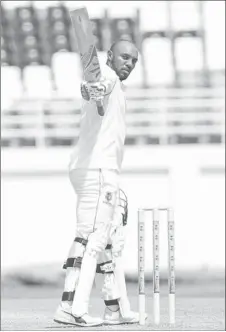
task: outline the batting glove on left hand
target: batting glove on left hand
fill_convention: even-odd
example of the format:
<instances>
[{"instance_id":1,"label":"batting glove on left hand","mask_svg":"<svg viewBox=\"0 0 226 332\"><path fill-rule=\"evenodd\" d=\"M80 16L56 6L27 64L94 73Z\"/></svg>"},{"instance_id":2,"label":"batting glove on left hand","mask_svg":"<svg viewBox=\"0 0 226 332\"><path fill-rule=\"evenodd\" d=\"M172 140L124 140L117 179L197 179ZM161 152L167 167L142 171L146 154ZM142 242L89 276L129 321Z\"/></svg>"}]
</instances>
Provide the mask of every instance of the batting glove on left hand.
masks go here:
<instances>
[{"instance_id":1,"label":"batting glove on left hand","mask_svg":"<svg viewBox=\"0 0 226 332\"><path fill-rule=\"evenodd\" d=\"M88 82L87 87L89 94L90 99L95 101L99 100L103 98L106 91L106 89L105 85L100 82L96 82L94 83L89 83Z\"/></svg>"}]
</instances>

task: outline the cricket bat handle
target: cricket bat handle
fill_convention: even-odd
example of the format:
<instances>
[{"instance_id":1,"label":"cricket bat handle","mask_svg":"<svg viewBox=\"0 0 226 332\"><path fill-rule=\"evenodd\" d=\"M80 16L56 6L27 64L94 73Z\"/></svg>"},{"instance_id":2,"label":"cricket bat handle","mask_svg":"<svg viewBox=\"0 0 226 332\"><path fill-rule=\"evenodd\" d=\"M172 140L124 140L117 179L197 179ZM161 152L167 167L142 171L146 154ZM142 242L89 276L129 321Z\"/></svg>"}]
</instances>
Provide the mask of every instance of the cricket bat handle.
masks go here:
<instances>
[{"instance_id":1,"label":"cricket bat handle","mask_svg":"<svg viewBox=\"0 0 226 332\"><path fill-rule=\"evenodd\" d=\"M105 114L103 104L103 100L99 100L97 101L96 102L98 113L100 116L104 116L104 112Z\"/></svg>"}]
</instances>

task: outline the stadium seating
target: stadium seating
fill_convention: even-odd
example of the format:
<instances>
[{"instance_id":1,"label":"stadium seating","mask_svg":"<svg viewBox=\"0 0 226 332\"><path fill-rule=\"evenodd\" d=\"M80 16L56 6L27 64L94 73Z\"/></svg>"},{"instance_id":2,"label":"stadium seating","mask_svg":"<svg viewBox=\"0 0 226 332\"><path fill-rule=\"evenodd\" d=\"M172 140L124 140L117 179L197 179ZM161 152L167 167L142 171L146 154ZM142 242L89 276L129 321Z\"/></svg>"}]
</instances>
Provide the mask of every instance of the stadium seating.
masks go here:
<instances>
[{"instance_id":1,"label":"stadium seating","mask_svg":"<svg viewBox=\"0 0 226 332\"><path fill-rule=\"evenodd\" d=\"M172 85L174 81L174 75L172 63L172 58L170 40L162 38L146 38L143 43L143 49L145 69L146 76L145 79L147 86L163 86Z\"/></svg>"},{"instance_id":2,"label":"stadium seating","mask_svg":"<svg viewBox=\"0 0 226 332\"><path fill-rule=\"evenodd\" d=\"M171 19L172 29L175 31L184 31L199 30L200 26L200 17L199 19L201 2L191 1L170 1L171 13Z\"/></svg>"},{"instance_id":3,"label":"stadium seating","mask_svg":"<svg viewBox=\"0 0 226 332\"><path fill-rule=\"evenodd\" d=\"M106 52L113 41L121 37L131 39L137 44L140 54L136 68L125 83L127 87L128 109L126 120L128 124L126 144L160 144L215 143L224 142L224 114L225 59L224 42L225 3L221 1L204 2L184 1L151 1L130 2L120 1L117 7L113 1L109 1L107 5L103 2L97 6L95 2L80 1L79 6L87 6L91 17L101 66L106 63ZM37 1L27 2L1 1L2 46L1 55L2 64L1 87L2 129L2 146L21 146L70 145L75 143L78 137L81 101L80 86L83 77L80 59L68 10L78 7L78 1ZM213 24L212 15L218 18Z\"/></svg>"},{"instance_id":4,"label":"stadium seating","mask_svg":"<svg viewBox=\"0 0 226 332\"><path fill-rule=\"evenodd\" d=\"M141 7L140 14L140 29L142 33L153 31L166 31L168 28L168 21L167 2L165 1L151 1L149 2L144 2L143 6Z\"/></svg>"},{"instance_id":5,"label":"stadium seating","mask_svg":"<svg viewBox=\"0 0 226 332\"><path fill-rule=\"evenodd\" d=\"M118 18L118 19L127 17L132 19L135 17L137 5L133 1L128 4L128 2L126 1L120 1L120 5L119 6L115 5L115 2L113 1L108 1L108 5L107 7L109 14L109 18L113 19Z\"/></svg>"},{"instance_id":6,"label":"stadium seating","mask_svg":"<svg viewBox=\"0 0 226 332\"><path fill-rule=\"evenodd\" d=\"M79 55L75 53L64 52L60 52L54 54L52 58L52 62L51 64L57 91L59 95L63 98L81 98L80 87L81 82L83 78Z\"/></svg>"},{"instance_id":7,"label":"stadium seating","mask_svg":"<svg viewBox=\"0 0 226 332\"><path fill-rule=\"evenodd\" d=\"M18 67L12 66L5 66L1 68L1 111L8 110L13 103L22 96L23 92L23 90L21 78L21 71Z\"/></svg>"},{"instance_id":8,"label":"stadium seating","mask_svg":"<svg viewBox=\"0 0 226 332\"><path fill-rule=\"evenodd\" d=\"M53 85L51 75L51 71L49 67L47 66L35 66L29 65L31 66L26 66L23 71L23 79L25 90L26 97L31 98L38 98L42 99L49 98L53 95Z\"/></svg>"},{"instance_id":9,"label":"stadium seating","mask_svg":"<svg viewBox=\"0 0 226 332\"><path fill-rule=\"evenodd\" d=\"M216 84L220 85L225 86L225 29L222 29L222 26L225 26L225 1L216 1L216 3L212 3L212 2L208 0L204 8L205 28L205 34L206 58L207 66L209 70L209 77L211 84L216 85ZM213 15L214 14L218 19L214 21L214 24L211 24Z\"/></svg>"}]
</instances>

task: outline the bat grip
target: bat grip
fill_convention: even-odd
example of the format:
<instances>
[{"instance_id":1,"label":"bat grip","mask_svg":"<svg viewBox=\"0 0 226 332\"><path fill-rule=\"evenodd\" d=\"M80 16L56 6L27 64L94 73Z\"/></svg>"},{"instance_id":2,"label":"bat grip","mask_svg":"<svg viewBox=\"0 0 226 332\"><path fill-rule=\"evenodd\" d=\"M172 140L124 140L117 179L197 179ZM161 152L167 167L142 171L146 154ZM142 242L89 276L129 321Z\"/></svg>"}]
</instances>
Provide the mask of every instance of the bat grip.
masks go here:
<instances>
[{"instance_id":1,"label":"bat grip","mask_svg":"<svg viewBox=\"0 0 226 332\"><path fill-rule=\"evenodd\" d=\"M104 112L105 114L103 104L103 100L99 100L97 101L96 102L98 113L100 116L104 116Z\"/></svg>"}]
</instances>

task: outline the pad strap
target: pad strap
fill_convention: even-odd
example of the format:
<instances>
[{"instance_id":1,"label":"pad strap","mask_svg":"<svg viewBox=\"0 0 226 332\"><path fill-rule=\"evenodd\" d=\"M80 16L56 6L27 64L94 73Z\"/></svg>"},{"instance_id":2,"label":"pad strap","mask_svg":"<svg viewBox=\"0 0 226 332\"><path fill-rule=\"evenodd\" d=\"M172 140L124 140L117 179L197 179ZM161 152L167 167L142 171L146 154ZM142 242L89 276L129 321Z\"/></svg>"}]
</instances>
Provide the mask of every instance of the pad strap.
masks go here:
<instances>
[{"instance_id":1,"label":"pad strap","mask_svg":"<svg viewBox=\"0 0 226 332\"><path fill-rule=\"evenodd\" d=\"M71 292L63 292L62 297L62 301L73 301L75 293L75 291Z\"/></svg>"},{"instance_id":2,"label":"pad strap","mask_svg":"<svg viewBox=\"0 0 226 332\"><path fill-rule=\"evenodd\" d=\"M67 269L69 267L76 267L81 268L82 258L83 257L76 257L74 258L68 258L66 262L64 262L63 269ZM87 245L88 241L88 240L81 238L77 237L73 240L76 242L83 244L85 246ZM110 244L108 244L105 249L108 250L110 250L112 247L112 245ZM96 272L99 273L105 273L103 272ZM98 268L98 271L100 271L100 268Z\"/></svg>"},{"instance_id":3,"label":"pad strap","mask_svg":"<svg viewBox=\"0 0 226 332\"><path fill-rule=\"evenodd\" d=\"M78 237L77 237L73 240L76 242L83 244L85 247L87 245L88 241L88 240ZM107 250L112 248L112 245L110 244L108 244L105 249L107 249Z\"/></svg>"},{"instance_id":4,"label":"pad strap","mask_svg":"<svg viewBox=\"0 0 226 332\"><path fill-rule=\"evenodd\" d=\"M83 244L85 247L87 245L88 241L88 240L78 237L77 237L73 240L76 242Z\"/></svg>"},{"instance_id":5,"label":"pad strap","mask_svg":"<svg viewBox=\"0 0 226 332\"><path fill-rule=\"evenodd\" d=\"M106 306L118 305L119 303L118 304L118 299L114 299L112 300L104 300Z\"/></svg>"},{"instance_id":6,"label":"pad strap","mask_svg":"<svg viewBox=\"0 0 226 332\"><path fill-rule=\"evenodd\" d=\"M64 263L63 268L63 269L67 269L69 267L76 267L81 268L82 258L83 257L77 257L73 258L68 258L66 262Z\"/></svg>"}]
</instances>

